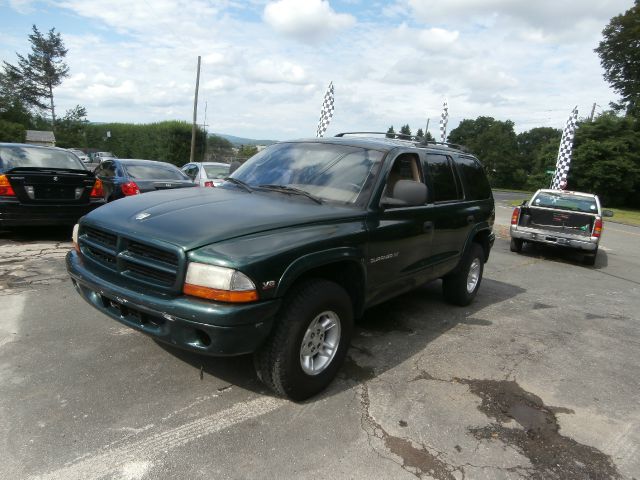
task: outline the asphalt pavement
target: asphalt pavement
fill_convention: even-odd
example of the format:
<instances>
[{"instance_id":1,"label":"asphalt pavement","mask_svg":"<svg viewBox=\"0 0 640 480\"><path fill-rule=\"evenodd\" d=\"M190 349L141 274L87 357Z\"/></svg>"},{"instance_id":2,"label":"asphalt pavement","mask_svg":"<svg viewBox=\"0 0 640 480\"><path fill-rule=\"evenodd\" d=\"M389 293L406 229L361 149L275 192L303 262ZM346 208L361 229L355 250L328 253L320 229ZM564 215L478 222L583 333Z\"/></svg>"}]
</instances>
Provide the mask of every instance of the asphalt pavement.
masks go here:
<instances>
[{"instance_id":1,"label":"asphalt pavement","mask_svg":"<svg viewBox=\"0 0 640 480\"><path fill-rule=\"evenodd\" d=\"M569 479L640 478L640 290L640 229L608 223L595 267L582 266L580 256L526 246L521 255L509 252L507 225L512 210L497 196L497 237L476 302L465 309L443 303L440 282L434 282L368 311L359 324L340 378L322 395L300 404L275 397L257 382L249 357L226 359L205 358L168 348L97 313L77 295L64 273L63 256L70 247L68 230L1 232L0 242L0 479L177 479L304 478Z\"/></svg>"}]
</instances>

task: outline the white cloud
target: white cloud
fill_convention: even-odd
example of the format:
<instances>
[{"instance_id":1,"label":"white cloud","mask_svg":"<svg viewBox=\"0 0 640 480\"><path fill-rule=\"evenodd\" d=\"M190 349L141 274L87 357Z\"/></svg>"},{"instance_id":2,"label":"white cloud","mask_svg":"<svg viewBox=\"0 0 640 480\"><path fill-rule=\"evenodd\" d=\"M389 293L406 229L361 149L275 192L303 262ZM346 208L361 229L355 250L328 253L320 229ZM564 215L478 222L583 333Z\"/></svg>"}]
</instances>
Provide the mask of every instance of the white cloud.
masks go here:
<instances>
[{"instance_id":1,"label":"white cloud","mask_svg":"<svg viewBox=\"0 0 640 480\"><path fill-rule=\"evenodd\" d=\"M263 16L265 22L278 32L291 36L306 42L313 42L323 39L335 32L353 26L356 21L352 15L335 13L327 0L279 0L265 5Z\"/></svg>"},{"instance_id":2,"label":"white cloud","mask_svg":"<svg viewBox=\"0 0 640 480\"><path fill-rule=\"evenodd\" d=\"M304 68L300 66L287 61L279 61L268 59L263 59L248 67L247 72L248 78L256 82L275 83L282 83L303 84L307 82L307 77Z\"/></svg>"}]
</instances>

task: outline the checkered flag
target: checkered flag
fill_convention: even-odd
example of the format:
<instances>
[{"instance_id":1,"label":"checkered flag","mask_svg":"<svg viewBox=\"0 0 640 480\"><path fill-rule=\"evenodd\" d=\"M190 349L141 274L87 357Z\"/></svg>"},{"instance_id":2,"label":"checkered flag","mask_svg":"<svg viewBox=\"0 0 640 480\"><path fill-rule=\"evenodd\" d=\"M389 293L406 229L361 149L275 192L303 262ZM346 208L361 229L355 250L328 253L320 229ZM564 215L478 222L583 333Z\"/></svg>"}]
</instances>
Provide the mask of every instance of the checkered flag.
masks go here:
<instances>
[{"instance_id":1,"label":"checkered flag","mask_svg":"<svg viewBox=\"0 0 640 480\"><path fill-rule=\"evenodd\" d=\"M556 190L564 190L567 186L567 177L569 172L576 126L577 124L578 110L577 105L573 110L568 120L562 135L557 160L556 169L551 184L550 188Z\"/></svg>"},{"instance_id":2,"label":"checkered flag","mask_svg":"<svg viewBox=\"0 0 640 480\"><path fill-rule=\"evenodd\" d=\"M332 81L330 83L324 97L320 118L317 129L316 137L322 137L326 131L333 115L334 109L334 87Z\"/></svg>"},{"instance_id":3,"label":"checkered flag","mask_svg":"<svg viewBox=\"0 0 640 480\"><path fill-rule=\"evenodd\" d=\"M443 106L439 127L440 133L440 141L444 143L447 137L447 127L449 115L448 112L448 105L445 99Z\"/></svg>"}]
</instances>

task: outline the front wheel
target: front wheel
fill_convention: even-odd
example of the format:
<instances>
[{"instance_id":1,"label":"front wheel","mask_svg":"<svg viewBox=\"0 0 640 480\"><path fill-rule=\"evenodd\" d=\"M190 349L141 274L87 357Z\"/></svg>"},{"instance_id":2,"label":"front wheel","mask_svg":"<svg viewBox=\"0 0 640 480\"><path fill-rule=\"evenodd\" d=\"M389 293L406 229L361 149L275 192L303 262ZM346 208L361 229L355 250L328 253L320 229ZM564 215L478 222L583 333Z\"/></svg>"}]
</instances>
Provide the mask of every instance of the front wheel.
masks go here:
<instances>
[{"instance_id":1,"label":"front wheel","mask_svg":"<svg viewBox=\"0 0 640 480\"><path fill-rule=\"evenodd\" d=\"M474 242L461 262L460 268L455 273L447 275L443 279L443 290L444 298L450 303L461 306L469 305L475 297L479 288L482 279L484 262L484 252L481 246Z\"/></svg>"},{"instance_id":2,"label":"front wheel","mask_svg":"<svg viewBox=\"0 0 640 480\"><path fill-rule=\"evenodd\" d=\"M347 353L353 328L353 309L350 297L342 287L333 282L321 279L306 280L294 288L285 299L272 334L263 346L254 355L254 364L259 378L270 388L278 394L299 401L306 399L325 389L336 375Z\"/></svg>"}]
</instances>

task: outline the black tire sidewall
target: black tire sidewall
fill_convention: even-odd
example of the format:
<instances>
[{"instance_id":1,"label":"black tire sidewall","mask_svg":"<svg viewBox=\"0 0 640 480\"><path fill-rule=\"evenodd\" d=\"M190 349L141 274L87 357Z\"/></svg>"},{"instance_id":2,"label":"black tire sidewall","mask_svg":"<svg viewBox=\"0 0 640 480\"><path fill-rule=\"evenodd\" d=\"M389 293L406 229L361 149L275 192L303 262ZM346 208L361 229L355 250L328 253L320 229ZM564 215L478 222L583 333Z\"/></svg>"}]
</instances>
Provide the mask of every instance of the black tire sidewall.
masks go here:
<instances>
[{"instance_id":1,"label":"black tire sidewall","mask_svg":"<svg viewBox=\"0 0 640 480\"><path fill-rule=\"evenodd\" d=\"M469 305L475 297L480 287L482 281L484 270L484 252L481 246L474 242L469 249L462 262L461 268L453 275L448 276L443 279L443 287L446 300L454 304L461 306ZM473 291L469 292L467 289L467 280L472 261L477 258L480 262L480 269L478 281Z\"/></svg>"}]
</instances>

